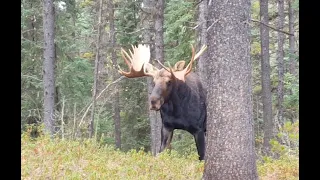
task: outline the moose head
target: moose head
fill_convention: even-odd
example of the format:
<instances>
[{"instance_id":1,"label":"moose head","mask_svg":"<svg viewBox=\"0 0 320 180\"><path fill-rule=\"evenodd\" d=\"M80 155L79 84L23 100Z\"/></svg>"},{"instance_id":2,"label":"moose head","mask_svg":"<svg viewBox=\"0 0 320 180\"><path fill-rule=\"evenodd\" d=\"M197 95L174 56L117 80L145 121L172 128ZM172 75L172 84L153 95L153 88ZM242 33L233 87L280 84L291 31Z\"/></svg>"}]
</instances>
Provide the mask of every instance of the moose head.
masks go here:
<instances>
[{"instance_id":1,"label":"moose head","mask_svg":"<svg viewBox=\"0 0 320 180\"><path fill-rule=\"evenodd\" d=\"M170 97L172 91L178 88L181 84L185 83L186 77L192 70L192 66L195 59L196 59L206 50L207 46L203 46L197 54L195 54L195 50L193 46L191 47L192 53L191 59L188 65L184 68L186 62L182 60L177 62L173 67L167 67L158 60L158 63L162 66L161 70L149 63L150 59L150 49L147 45L143 45L139 44L138 47L132 45L132 51L129 49L130 56L124 49L121 48L121 53L124 60L130 69L129 72L126 72L120 69L119 68L119 73L129 78L134 78L146 76L149 76L153 78L154 87L149 100L149 104L150 110L154 110L158 111L161 107Z\"/></svg>"}]
</instances>

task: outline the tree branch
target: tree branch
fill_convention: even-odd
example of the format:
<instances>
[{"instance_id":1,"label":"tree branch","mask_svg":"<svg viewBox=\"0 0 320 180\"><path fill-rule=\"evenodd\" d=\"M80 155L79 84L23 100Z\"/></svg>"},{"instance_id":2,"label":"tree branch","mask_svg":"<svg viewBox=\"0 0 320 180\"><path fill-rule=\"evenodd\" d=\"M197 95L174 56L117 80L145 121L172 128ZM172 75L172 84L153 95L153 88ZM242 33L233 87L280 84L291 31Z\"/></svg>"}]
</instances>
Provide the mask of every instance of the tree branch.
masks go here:
<instances>
[{"instance_id":1,"label":"tree branch","mask_svg":"<svg viewBox=\"0 0 320 180\"><path fill-rule=\"evenodd\" d=\"M104 88L96 98L95 100L96 100L102 95L104 91L108 89L110 85L114 84L125 78L125 76L121 76L121 77L111 83L107 85L105 89ZM90 102L89 107L88 105L87 109L83 115L78 126L79 127L80 127L83 121L83 120L87 114L89 110L93 103L92 104L93 100L93 98Z\"/></svg>"},{"instance_id":2,"label":"tree branch","mask_svg":"<svg viewBox=\"0 0 320 180\"><path fill-rule=\"evenodd\" d=\"M265 26L269 27L269 28L279 32L281 32L290 36L294 36L295 35L290 33L276 28L266 24L258 20L252 19L251 20L251 21L262 24Z\"/></svg>"}]
</instances>

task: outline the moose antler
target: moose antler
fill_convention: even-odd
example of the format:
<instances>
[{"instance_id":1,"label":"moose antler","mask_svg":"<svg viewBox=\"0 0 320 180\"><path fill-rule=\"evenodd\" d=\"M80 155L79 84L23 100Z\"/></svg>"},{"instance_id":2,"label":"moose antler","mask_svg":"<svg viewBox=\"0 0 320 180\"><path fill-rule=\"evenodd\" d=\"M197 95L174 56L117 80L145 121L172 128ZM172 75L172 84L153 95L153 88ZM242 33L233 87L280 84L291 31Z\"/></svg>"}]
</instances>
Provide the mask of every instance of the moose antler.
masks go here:
<instances>
[{"instance_id":1,"label":"moose antler","mask_svg":"<svg viewBox=\"0 0 320 180\"><path fill-rule=\"evenodd\" d=\"M121 54L125 62L128 66L130 70L129 72L124 72L119 66L119 68L118 72L123 75L129 78L133 78L147 76L154 76L155 73L158 69L151 64L149 63L150 57L150 50L149 46L140 44L136 47L132 45L133 54L129 48L130 55L123 49L121 47Z\"/></svg>"},{"instance_id":2,"label":"moose antler","mask_svg":"<svg viewBox=\"0 0 320 180\"><path fill-rule=\"evenodd\" d=\"M185 70L183 68L186 62L183 60L179 61L175 64L173 68L169 67L167 67L160 62L159 61L158 59L158 64L160 64L163 68L169 72L171 72L171 68L173 72L178 71L180 71ZM191 60L187 66L188 67L189 65L188 72L187 70L186 74L191 73L189 72L193 69L192 68L193 61L200 57L200 56L207 48L206 44L205 46L204 44L202 47L196 55L194 55L194 49L192 45L191 44L192 48L192 55Z\"/></svg>"},{"instance_id":3,"label":"moose antler","mask_svg":"<svg viewBox=\"0 0 320 180\"><path fill-rule=\"evenodd\" d=\"M195 50L193 46L194 45L191 45L192 51L192 56L190 61L188 65L184 69L179 71L180 70L173 71L172 69L171 72L175 77L183 81L185 80L185 76L189 74L191 72L193 63L195 59L197 59L207 48L207 46L205 45L203 45L199 52L195 55Z\"/></svg>"}]
</instances>

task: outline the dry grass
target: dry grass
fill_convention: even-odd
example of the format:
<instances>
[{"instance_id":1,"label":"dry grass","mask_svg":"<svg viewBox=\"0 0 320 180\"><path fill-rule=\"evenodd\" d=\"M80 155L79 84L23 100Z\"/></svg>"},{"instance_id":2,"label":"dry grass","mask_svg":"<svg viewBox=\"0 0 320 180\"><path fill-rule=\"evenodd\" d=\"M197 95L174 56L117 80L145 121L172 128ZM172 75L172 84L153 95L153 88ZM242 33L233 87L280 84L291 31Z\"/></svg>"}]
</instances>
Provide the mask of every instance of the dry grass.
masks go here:
<instances>
[{"instance_id":1,"label":"dry grass","mask_svg":"<svg viewBox=\"0 0 320 180\"><path fill-rule=\"evenodd\" d=\"M57 139L52 140L47 136L42 136L33 141L26 133L22 135L21 170L21 178L29 180L46 179L108 179L112 180L121 179L138 179L142 180L159 179L176 179L191 180L201 179L204 168L204 163L198 161L197 154L195 153L189 156L184 156L180 155L175 151L163 153L156 157L152 157L150 153L146 153L142 150L138 151L133 150L127 153L115 150L110 146L100 146L99 143L89 140L83 142ZM298 157L294 156L285 156L277 160L269 158L265 158L263 163L258 162L258 172L261 180L294 180L299 179L298 161Z\"/></svg>"}]
</instances>

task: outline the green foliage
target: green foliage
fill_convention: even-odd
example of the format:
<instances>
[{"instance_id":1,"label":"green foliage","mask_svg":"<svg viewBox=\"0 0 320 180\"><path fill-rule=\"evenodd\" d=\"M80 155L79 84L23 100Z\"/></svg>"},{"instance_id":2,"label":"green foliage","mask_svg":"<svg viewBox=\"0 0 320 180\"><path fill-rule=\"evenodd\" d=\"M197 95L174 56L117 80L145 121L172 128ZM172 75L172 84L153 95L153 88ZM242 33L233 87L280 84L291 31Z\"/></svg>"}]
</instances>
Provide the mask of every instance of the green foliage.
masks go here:
<instances>
[{"instance_id":1,"label":"green foliage","mask_svg":"<svg viewBox=\"0 0 320 180\"><path fill-rule=\"evenodd\" d=\"M114 136L114 124L112 116L113 115L109 112L111 111L102 111L104 112L99 112L95 119L97 125L95 130L97 134L97 139L100 139L100 143L104 145L106 144L110 145L114 145L115 141ZM103 108L104 107L100 108L103 109Z\"/></svg>"},{"instance_id":2,"label":"green foliage","mask_svg":"<svg viewBox=\"0 0 320 180\"><path fill-rule=\"evenodd\" d=\"M294 10L299 11L299 0L292 0L293 2L292 7Z\"/></svg>"},{"instance_id":3,"label":"green foliage","mask_svg":"<svg viewBox=\"0 0 320 180\"><path fill-rule=\"evenodd\" d=\"M42 113L43 90L42 75L42 55L43 51L42 44L42 24L37 22L42 22L42 5L41 1L36 0L31 2L22 1L21 4L21 119L22 127L25 123L25 119L30 116L41 117Z\"/></svg>"},{"instance_id":4,"label":"green foliage","mask_svg":"<svg viewBox=\"0 0 320 180\"><path fill-rule=\"evenodd\" d=\"M119 17L119 19L115 22L118 32L116 35L117 42L123 47L131 48L130 44L132 44L136 45L140 40L139 35L132 32L134 32L135 31L140 21L139 17L138 10L140 7L140 1L130 0L131 1L126 1L126 3L120 3L119 8L113 13L115 13L115 17ZM133 33L134 34L126 34L128 33Z\"/></svg>"},{"instance_id":5,"label":"green foliage","mask_svg":"<svg viewBox=\"0 0 320 180\"><path fill-rule=\"evenodd\" d=\"M295 114L295 116L297 116L299 111L299 80L296 76L289 73L285 73L284 82L284 87L290 91L292 92L290 93L286 93L284 96L284 106L288 109L288 113Z\"/></svg>"},{"instance_id":6,"label":"green foliage","mask_svg":"<svg viewBox=\"0 0 320 180\"><path fill-rule=\"evenodd\" d=\"M194 138L189 132L180 130L176 130L175 129L174 134L171 144L172 149L176 151L180 154L185 155L190 155L194 153L197 153L197 151Z\"/></svg>"},{"instance_id":7,"label":"green foliage","mask_svg":"<svg viewBox=\"0 0 320 180\"><path fill-rule=\"evenodd\" d=\"M260 55L261 51L261 46L260 42L254 41L251 45L251 55Z\"/></svg>"},{"instance_id":8,"label":"green foliage","mask_svg":"<svg viewBox=\"0 0 320 180\"><path fill-rule=\"evenodd\" d=\"M145 152L144 148L129 150L127 153L115 150L113 145L104 145L92 139L87 139L80 141L63 140L58 138L51 139L48 135L41 133L42 135L36 139L31 138L27 130L21 137L21 179L44 179L48 177L55 179L65 178L68 179L127 179L186 179L201 179L204 169L204 162L199 162L195 152L188 155L184 155L174 150L169 151L167 150L155 157L150 154ZM296 180L299 176L299 168L298 157L292 155L282 155L279 159L275 159L268 157L263 157L262 160L257 162L258 168L259 179L267 180L274 179L285 180L289 179ZM285 128L289 132L293 132L297 125L296 123L291 129Z\"/></svg>"},{"instance_id":9,"label":"green foliage","mask_svg":"<svg viewBox=\"0 0 320 180\"><path fill-rule=\"evenodd\" d=\"M137 172L142 178L151 179L160 179L174 177L182 179L186 176L182 172L178 172L181 164L190 164L190 161L180 159L191 157L196 154L196 148L193 137L187 132L178 130L174 132L171 155L165 153L156 160L145 152L150 151L150 125L148 115L146 78L140 78L121 81L118 86L120 94L121 133L122 151L126 152L113 151L114 137L114 124L112 116L112 95L106 102L98 101L96 105L97 110L95 116L96 138L101 142L82 143L84 142L56 140L52 142L45 137L41 137L37 140L27 140L23 147L24 159L23 167L24 177L44 179L48 176L57 177L63 174L72 179L103 179L128 175L132 176ZM80 120L92 97L93 72L96 47L97 22L96 1L89 0L81 1L67 0L65 10L57 8L56 15L56 85L59 89L56 105L61 105L61 98L65 99L64 119L66 123L65 132L70 133L73 129L73 119ZM21 5L21 120L23 128L27 117L33 116L41 118L42 114L43 98L42 66L43 60L42 1L37 0L29 1L22 0ZM196 43L195 29L193 29L197 24L195 19L196 9L193 1L166 0L164 22L165 61L170 62L171 65L180 60L189 61L191 54L190 45ZM259 166L260 176L272 179L281 179L283 174L289 173L286 177L297 177L296 159L298 140L298 133L292 133L291 125L285 125L276 140L272 140L273 151L281 157L275 160L267 156ZM126 49L130 48L130 44L138 44L142 35L141 24L141 0L131 0L127 1L115 0L115 24L117 45ZM261 93L260 32L258 23L251 23L251 55L253 74L253 98L258 108L254 107L254 116L256 127L261 128L256 133L256 144L262 144L261 129L263 123L262 114ZM285 88L284 103L284 113L285 120L297 120L299 115L299 76L286 73L284 79ZM270 30L270 55L272 62L272 86L277 87L278 79L276 65L276 32ZM276 27L277 6L270 1L270 25ZM258 0L254 0L251 7L253 19L260 19L259 14L260 8ZM127 66L121 58L117 47L117 60L120 66L127 71ZM172 162L168 167L172 169L168 175L164 173L166 165L172 161L179 165L175 168ZM292 5L295 11L299 11L299 0L294 0ZM87 133L86 124L89 118L89 114L83 121L82 130ZM299 57L286 53L285 58L286 64L291 55L297 62ZM109 56L105 63L108 73L111 72ZM35 130L35 126L26 126L27 131ZM145 166L152 167L147 173L142 170ZM201 164L193 165L193 159L191 167L203 168ZM196 179L201 175L192 173L191 178ZM76 154L75 146L79 146L80 156ZM45 153L40 155L35 152L42 149ZM91 174L93 168L98 168L96 174ZM141 158L137 165L133 165L137 158ZM111 80L112 75L108 74L107 81ZM104 29L109 33L109 28L107 24ZM106 162L110 162L110 166L105 167ZM54 153L63 154L61 158ZM115 159L107 160L114 155ZM279 138L286 142L280 143ZM88 156L80 154L87 152ZM292 167L287 163L293 162ZM28 138L24 134L22 139ZM79 124L76 120L76 129ZM111 147L106 150L102 147ZM138 151L142 146L144 150ZM57 116L58 121L62 118ZM117 166L112 169L111 165ZM91 154L97 152L96 156ZM89 145L91 149L86 149Z\"/></svg>"},{"instance_id":10,"label":"green foliage","mask_svg":"<svg viewBox=\"0 0 320 180\"><path fill-rule=\"evenodd\" d=\"M64 140L57 138L50 140L49 136L42 136L33 141L25 132L21 139L22 144L21 161L22 165L21 174L21 179L44 179L48 177L55 179L65 178L70 179L136 179L137 177L140 179L200 179L203 173L204 163L198 161L196 154L188 156L182 156L178 153L174 151L169 152L167 151L154 158L150 153L145 153L143 149L137 150L131 150L126 153L116 150L115 151L113 146L107 145L104 146L95 141L88 139L81 142L77 141Z\"/></svg>"},{"instance_id":11,"label":"green foliage","mask_svg":"<svg viewBox=\"0 0 320 180\"><path fill-rule=\"evenodd\" d=\"M122 144L123 144L122 148L125 152L130 149L138 149L143 146L145 150L150 150L150 125L148 115L147 106L146 101L147 103L147 90L146 83L145 79L131 79L129 80L124 80L121 84L122 86L120 106L121 108L121 118L123 126L122 127Z\"/></svg>"},{"instance_id":12,"label":"green foliage","mask_svg":"<svg viewBox=\"0 0 320 180\"><path fill-rule=\"evenodd\" d=\"M259 0L255 0L253 1L252 2L251 6L252 18L255 19L259 19L260 15L260 4Z\"/></svg>"},{"instance_id":13,"label":"green foliage","mask_svg":"<svg viewBox=\"0 0 320 180\"><path fill-rule=\"evenodd\" d=\"M93 78L92 74L93 72L93 68L91 64L88 60L79 58L77 58L73 60L75 61L69 61L65 62L61 70L58 74L57 79L57 86L59 86L61 90L63 96L67 97L69 102L76 102L80 104L85 104L91 96L91 90L93 82Z\"/></svg>"},{"instance_id":14,"label":"green foliage","mask_svg":"<svg viewBox=\"0 0 320 180\"><path fill-rule=\"evenodd\" d=\"M292 156L284 156L278 159L267 158L269 157L264 158L264 162L260 161L257 164L258 173L261 180L271 180L275 179L280 180L298 180L299 178L299 161L298 157Z\"/></svg>"},{"instance_id":15,"label":"green foliage","mask_svg":"<svg viewBox=\"0 0 320 180\"><path fill-rule=\"evenodd\" d=\"M192 1L168 0L167 3L164 14L164 36L165 50L166 48L165 55L165 61L170 63L172 67L177 61L184 60L189 61L191 57L191 45L194 45L195 49L195 31L191 28L195 26L194 17L195 13Z\"/></svg>"},{"instance_id":16,"label":"green foliage","mask_svg":"<svg viewBox=\"0 0 320 180\"><path fill-rule=\"evenodd\" d=\"M272 139L270 143L272 147L271 152L279 157L277 159L270 157L266 156L262 156L262 159L258 163L258 172L261 179L274 179L285 180L290 179L294 180L299 178L299 121L295 122L296 123L286 122L280 130L276 138Z\"/></svg>"}]
</instances>

